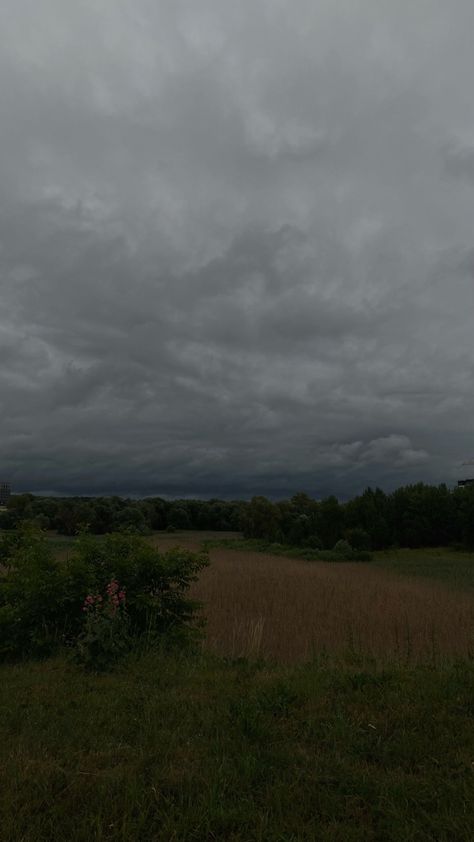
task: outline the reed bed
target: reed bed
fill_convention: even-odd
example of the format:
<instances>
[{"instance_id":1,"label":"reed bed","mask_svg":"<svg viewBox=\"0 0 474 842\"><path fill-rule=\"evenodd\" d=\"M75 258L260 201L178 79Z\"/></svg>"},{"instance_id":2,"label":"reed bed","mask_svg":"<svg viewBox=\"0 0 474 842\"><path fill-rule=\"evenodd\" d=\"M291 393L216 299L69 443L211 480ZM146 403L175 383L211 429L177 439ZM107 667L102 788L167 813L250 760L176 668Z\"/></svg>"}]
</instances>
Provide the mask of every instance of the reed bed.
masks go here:
<instances>
[{"instance_id":1,"label":"reed bed","mask_svg":"<svg viewBox=\"0 0 474 842\"><path fill-rule=\"evenodd\" d=\"M217 654L232 657L263 657L286 663L301 662L323 654L339 654L356 653L377 658L412 663L433 663L474 655L474 600L471 594L450 589L435 581L401 577L367 564L310 562L251 552L218 549L210 551L211 563L192 588L192 596L203 602L203 613L207 620L205 647Z\"/></svg>"}]
</instances>

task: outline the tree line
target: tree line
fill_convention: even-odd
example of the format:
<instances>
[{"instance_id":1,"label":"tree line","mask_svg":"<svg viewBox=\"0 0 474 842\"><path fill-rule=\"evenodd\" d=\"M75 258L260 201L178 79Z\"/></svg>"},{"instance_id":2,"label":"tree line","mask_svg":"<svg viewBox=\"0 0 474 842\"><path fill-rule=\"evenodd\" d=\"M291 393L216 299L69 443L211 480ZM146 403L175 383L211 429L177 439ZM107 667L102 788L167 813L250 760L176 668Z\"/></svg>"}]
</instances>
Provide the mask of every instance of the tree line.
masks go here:
<instances>
[{"instance_id":1,"label":"tree line","mask_svg":"<svg viewBox=\"0 0 474 842\"><path fill-rule=\"evenodd\" d=\"M73 536L84 531L99 535L115 532L126 532L140 534L163 530L202 530L235 531L240 529L241 513L244 503L216 500L200 500L190 499L166 500L158 497L135 500L115 496L105 497L49 497L20 494L11 496L5 511L0 512L0 529L14 529L25 521L33 521L40 529L57 531L60 535Z\"/></svg>"},{"instance_id":2,"label":"tree line","mask_svg":"<svg viewBox=\"0 0 474 842\"><path fill-rule=\"evenodd\" d=\"M316 549L331 549L339 540L345 540L356 550L376 550L391 547L454 546L474 548L474 486L451 490L444 484L433 486L419 483L402 487L388 494L379 488L368 488L361 494L346 502L340 502L334 495L317 501L304 493L295 494L291 499L273 502L262 496L253 497L251 501L235 501L183 499L167 500L158 497L135 500L118 497L38 497L30 494L12 495L5 511L0 512L0 529L14 529L25 521L31 521L44 530L55 530L62 535L75 535L84 530L97 535L113 532L131 532L142 534L158 530L185 530L242 531L245 537Z\"/></svg>"}]
</instances>

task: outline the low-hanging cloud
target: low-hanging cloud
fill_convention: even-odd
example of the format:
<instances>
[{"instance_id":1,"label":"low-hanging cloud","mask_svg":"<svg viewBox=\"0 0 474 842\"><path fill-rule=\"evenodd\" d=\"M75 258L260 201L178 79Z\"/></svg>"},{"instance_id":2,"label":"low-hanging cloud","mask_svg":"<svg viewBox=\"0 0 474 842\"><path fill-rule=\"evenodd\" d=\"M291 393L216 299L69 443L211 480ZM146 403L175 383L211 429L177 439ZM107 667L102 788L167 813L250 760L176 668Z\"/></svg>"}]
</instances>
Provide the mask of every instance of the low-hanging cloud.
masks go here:
<instances>
[{"instance_id":1,"label":"low-hanging cloud","mask_svg":"<svg viewBox=\"0 0 474 842\"><path fill-rule=\"evenodd\" d=\"M0 182L3 188L0 209L0 472L18 489L56 492L246 496L257 492L280 496L299 490L347 497L371 483L390 488L403 482L456 480L460 463L474 452L472 421L474 407L473 276L473 110L471 100L473 7L469 2L423 4L424 14L407 2L308 2L149 0L75 4L49 0L11 0L0 10Z\"/></svg>"}]
</instances>

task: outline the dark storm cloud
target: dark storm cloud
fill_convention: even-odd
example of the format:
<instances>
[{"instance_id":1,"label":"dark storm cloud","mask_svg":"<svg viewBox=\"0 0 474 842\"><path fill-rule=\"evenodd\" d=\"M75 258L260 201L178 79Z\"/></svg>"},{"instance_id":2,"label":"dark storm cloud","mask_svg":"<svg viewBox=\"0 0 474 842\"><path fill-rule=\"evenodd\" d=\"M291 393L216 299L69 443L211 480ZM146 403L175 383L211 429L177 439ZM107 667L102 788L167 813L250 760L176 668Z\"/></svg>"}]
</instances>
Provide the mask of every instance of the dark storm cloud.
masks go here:
<instances>
[{"instance_id":1,"label":"dark storm cloud","mask_svg":"<svg viewBox=\"0 0 474 842\"><path fill-rule=\"evenodd\" d=\"M471 100L473 7L468 3L349 2L253 2L150 0L74 4L56 0L18 0L4 4L0 13L0 355L0 470L20 489L61 491L222 495L287 494L299 489L345 496L371 483L391 487L401 482L454 480L462 460L473 453L474 368L473 309L474 111Z\"/></svg>"}]
</instances>

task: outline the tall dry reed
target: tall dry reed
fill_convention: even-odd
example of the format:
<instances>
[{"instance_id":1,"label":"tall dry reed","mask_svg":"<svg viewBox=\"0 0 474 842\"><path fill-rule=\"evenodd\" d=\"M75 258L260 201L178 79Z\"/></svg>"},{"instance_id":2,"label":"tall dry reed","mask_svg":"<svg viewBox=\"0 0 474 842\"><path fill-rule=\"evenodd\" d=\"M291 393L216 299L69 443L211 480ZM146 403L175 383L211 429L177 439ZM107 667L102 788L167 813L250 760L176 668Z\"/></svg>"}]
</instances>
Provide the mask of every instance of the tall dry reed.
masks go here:
<instances>
[{"instance_id":1,"label":"tall dry reed","mask_svg":"<svg viewBox=\"0 0 474 842\"><path fill-rule=\"evenodd\" d=\"M302 661L324 652L342 654L349 650L381 659L394 658L409 662L434 662L446 658L473 655L474 603L472 595L452 590L437 582L398 576L367 564L310 562L257 553L219 549L211 551L211 566L204 570L192 589L192 596L204 602L204 613L207 619L206 646L214 652L228 656L255 656L268 657L284 662Z\"/></svg>"}]
</instances>

